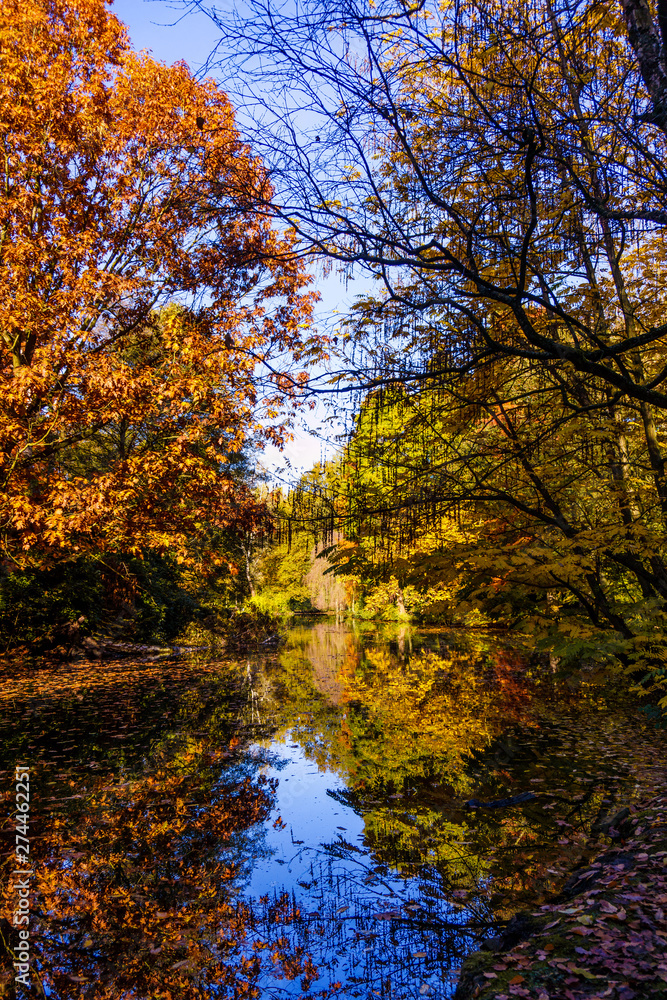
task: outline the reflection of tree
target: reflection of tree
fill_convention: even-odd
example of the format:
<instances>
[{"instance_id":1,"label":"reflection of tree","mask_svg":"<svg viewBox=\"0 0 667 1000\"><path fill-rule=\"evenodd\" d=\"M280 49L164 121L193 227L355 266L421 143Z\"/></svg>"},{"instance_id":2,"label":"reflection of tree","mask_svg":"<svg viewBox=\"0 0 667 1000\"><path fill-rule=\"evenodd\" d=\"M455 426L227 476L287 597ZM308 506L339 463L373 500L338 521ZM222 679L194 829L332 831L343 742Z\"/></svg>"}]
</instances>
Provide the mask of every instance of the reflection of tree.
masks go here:
<instances>
[{"instance_id":1,"label":"reflection of tree","mask_svg":"<svg viewBox=\"0 0 667 1000\"><path fill-rule=\"evenodd\" d=\"M333 765L344 773L352 790L372 800L373 795L402 793L415 785L444 784L461 796L472 788L462 762L470 755L487 746L505 727L521 718L529 696L517 655L480 637L455 643L438 654L424 650L407 657L413 641L406 642L405 627L394 628L398 656L392 655L384 638L374 649L343 626L320 623L309 629L292 630L289 644L267 671L257 664L255 687L263 693L264 706L279 724L302 736L305 749L320 766ZM331 702L340 700L345 711L336 713Z\"/></svg>"},{"instance_id":2,"label":"reflection of tree","mask_svg":"<svg viewBox=\"0 0 667 1000\"><path fill-rule=\"evenodd\" d=\"M392 658L385 649L368 651L356 671L347 675L346 699L350 705L347 721L348 741L353 753L350 769L353 786L372 792L402 792L416 782L431 781L447 782L459 795L469 791L469 781L460 763L465 756L484 746L519 713L527 694L522 683L511 675L506 656L501 653L490 655L482 648L450 650L448 657L429 652L419 653L402 663Z\"/></svg>"},{"instance_id":3,"label":"reflection of tree","mask_svg":"<svg viewBox=\"0 0 667 1000\"><path fill-rule=\"evenodd\" d=\"M407 633L403 625L390 626L381 634L355 635L334 629L330 635L324 622L316 628L297 630L279 656L279 663L257 670L267 695L263 707L319 767L336 769L348 786L331 794L364 818L366 843L363 854L374 871L418 879L424 898L445 899L488 916L488 896L509 891L533 900L537 885L546 885L553 878L548 872L561 850L559 818L569 812L570 791L562 791L566 802L548 799L512 810L465 810L465 800L474 796L484 801L532 789L542 793L545 755L557 786L566 789L575 759L570 752L552 759L553 734L546 740L548 709L517 653L493 637L457 632ZM337 710L318 689L318 678L335 657L344 696ZM578 703L598 712L595 690L584 684L577 696ZM602 795L601 789L587 800L585 814L589 827ZM334 844L335 849L357 862L356 845Z\"/></svg>"},{"instance_id":4,"label":"reflection of tree","mask_svg":"<svg viewBox=\"0 0 667 1000\"><path fill-rule=\"evenodd\" d=\"M244 702L244 669L233 665L108 665L103 673L86 664L69 667L67 679L48 669L36 673L25 727L32 743L45 722L49 728L47 743L39 747L32 776L38 791L32 824L31 936L36 974L53 1000L85 996L94 1000L117 1000L121 997L163 1000L196 992L197 997L253 996L264 965L273 979L314 975L304 952L292 953L275 934L263 960L265 929L254 927L255 913L237 901L235 879L245 859L257 852L273 797L273 785L257 772L260 763L245 755L229 735L230 718ZM163 740L142 753L132 752L131 735L143 736L145 683L149 681L161 711L169 704L169 719L162 722ZM104 766L88 759L92 747L70 743L73 733L64 725L58 733L56 721L69 722L72 701L84 717L96 707L98 714L95 754ZM3 890L3 911L11 918L13 893L8 883ZM7 706L17 695L16 686L8 683L0 696ZM289 913L280 913L279 923L293 919ZM58 794L47 800L48 785Z\"/></svg>"},{"instance_id":5,"label":"reflection of tree","mask_svg":"<svg viewBox=\"0 0 667 1000\"><path fill-rule=\"evenodd\" d=\"M517 655L482 636L432 635L441 652L411 651L414 637L406 637L404 626L393 626L386 636L372 640L320 622L313 628L292 633L290 645L280 653L280 664L271 667L273 712L319 767L333 767L347 780L347 791L332 793L364 816L366 837L377 861L408 874L430 870L439 889L476 888L490 872L489 850L503 838L497 823L480 831L462 805L479 782L479 771L470 766L508 726L524 717L529 696L526 678ZM334 663L338 667L336 691L342 711L336 711L324 696Z\"/></svg>"},{"instance_id":6,"label":"reflection of tree","mask_svg":"<svg viewBox=\"0 0 667 1000\"><path fill-rule=\"evenodd\" d=\"M482 751L511 722L520 718L528 700L526 684L518 669L518 661L510 652L491 648L481 639L449 650L445 656L431 652L420 652L406 660L393 658L385 649L369 650L356 669L348 669L346 697L349 707L340 742L346 746L351 785L364 812L367 840L377 856L408 874L431 872L435 885L449 893L459 888L477 889L490 874L489 837L477 835L474 822L462 811L460 799L471 794L475 780L467 765L472 754Z\"/></svg>"},{"instance_id":7,"label":"reflection of tree","mask_svg":"<svg viewBox=\"0 0 667 1000\"><path fill-rule=\"evenodd\" d=\"M318 623L311 628L291 629L287 646L280 651L277 662L255 663L253 683L261 698L263 711L281 734L288 730L303 746L308 757L313 760L322 768L338 766L337 744L340 725L340 713L336 704L343 693L338 675L341 661L354 647L352 634L344 627Z\"/></svg>"},{"instance_id":8,"label":"reflection of tree","mask_svg":"<svg viewBox=\"0 0 667 1000\"><path fill-rule=\"evenodd\" d=\"M308 897L308 912L291 910L299 915L279 932L289 939L294 953L304 946L321 972L320 985L326 995L325 980L344 984L334 995L342 998L382 996L396 1000L413 1000L423 979L445 983L452 968L457 968L471 948L471 940L481 938L489 921L468 909L458 911L442 903L442 896L420 894L425 887L414 881L401 885L384 867L361 855L351 856L339 845L331 845L325 855L318 851L311 865L312 887ZM265 902L267 914L283 902L290 902L285 893Z\"/></svg>"},{"instance_id":9,"label":"reflection of tree","mask_svg":"<svg viewBox=\"0 0 667 1000\"><path fill-rule=\"evenodd\" d=\"M355 655L354 640L348 626L329 623L318 623L311 629L304 652L313 667L315 684L318 690L336 704L340 703L344 696L345 689L341 674L341 668L348 658Z\"/></svg>"},{"instance_id":10,"label":"reflection of tree","mask_svg":"<svg viewBox=\"0 0 667 1000\"><path fill-rule=\"evenodd\" d=\"M86 802L84 808L55 821L51 832L39 849L36 901L38 947L51 987L61 992L68 982L100 981L100 995L118 996L119 990L136 988L140 995L165 996L194 979L201 989L234 982L238 974L221 959L244 938L246 915L232 907L226 885L235 869L224 856L224 849L234 834L266 816L271 796L247 777L218 792L210 786L210 768L215 759L202 743L183 751L169 766L120 786L101 786ZM240 966L240 978L253 980L254 963Z\"/></svg>"}]
</instances>

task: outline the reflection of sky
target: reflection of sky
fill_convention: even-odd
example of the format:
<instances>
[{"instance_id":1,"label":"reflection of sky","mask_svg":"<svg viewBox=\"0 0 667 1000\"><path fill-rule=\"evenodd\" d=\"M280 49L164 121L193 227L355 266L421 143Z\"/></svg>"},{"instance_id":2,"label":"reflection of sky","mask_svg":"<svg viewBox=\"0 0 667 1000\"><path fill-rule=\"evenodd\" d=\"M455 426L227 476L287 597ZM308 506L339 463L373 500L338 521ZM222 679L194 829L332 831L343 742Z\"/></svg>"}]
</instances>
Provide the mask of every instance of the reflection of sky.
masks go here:
<instances>
[{"instance_id":1,"label":"reflection of sky","mask_svg":"<svg viewBox=\"0 0 667 1000\"><path fill-rule=\"evenodd\" d=\"M289 736L283 741L270 743L269 751L281 759L282 766L268 766L265 770L267 777L278 779L275 807L266 825L265 842L268 854L257 862L246 892L254 897L282 889L293 889L299 894L302 890L298 883L311 881L310 869L313 858L319 855L322 845L336 840L338 835L360 847L363 842L364 821L354 811L327 795L327 790L344 789L345 783L334 770L318 770L317 763L308 759L302 747L290 742ZM273 825L279 816L284 825L278 828Z\"/></svg>"},{"instance_id":2,"label":"reflection of sky","mask_svg":"<svg viewBox=\"0 0 667 1000\"><path fill-rule=\"evenodd\" d=\"M334 769L320 768L287 733L284 739L253 747L250 755L268 761L262 769L267 778L279 780L273 811L251 840L255 850L252 871L245 867L244 894L256 901L267 896L269 904L285 891L294 896L301 913L301 923L275 926L274 935L285 935L296 945L304 945L321 973L314 988L321 989L338 980L345 984L335 994L342 1000L358 996L360 984L367 990L381 987L387 976L392 977L392 996L404 1000L426 995L443 1000L453 994L458 966L456 935L441 935L431 921L435 917L457 919L453 910L444 899L426 899L419 877L405 879L376 862L364 843L364 820L352 810L326 793L345 789L345 782ZM301 996L300 980L263 983L263 996Z\"/></svg>"}]
</instances>

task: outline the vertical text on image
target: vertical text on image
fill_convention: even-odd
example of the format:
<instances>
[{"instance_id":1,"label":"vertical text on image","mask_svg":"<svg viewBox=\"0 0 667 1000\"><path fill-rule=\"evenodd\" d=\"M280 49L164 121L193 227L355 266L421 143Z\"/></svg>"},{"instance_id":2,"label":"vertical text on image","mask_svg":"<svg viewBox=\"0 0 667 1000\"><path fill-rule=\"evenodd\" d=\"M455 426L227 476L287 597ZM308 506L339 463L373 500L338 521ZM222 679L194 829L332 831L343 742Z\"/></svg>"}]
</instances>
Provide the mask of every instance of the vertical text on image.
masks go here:
<instances>
[{"instance_id":1,"label":"vertical text on image","mask_svg":"<svg viewBox=\"0 0 667 1000\"><path fill-rule=\"evenodd\" d=\"M12 923L18 932L18 944L14 945L14 964L16 981L27 987L30 985L30 945L29 941L30 907L30 876L34 873L30 867L30 844L29 837L30 815L30 768L25 765L15 765L15 851L16 867L14 871L12 888L16 893L16 900Z\"/></svg>"}]
</instances>

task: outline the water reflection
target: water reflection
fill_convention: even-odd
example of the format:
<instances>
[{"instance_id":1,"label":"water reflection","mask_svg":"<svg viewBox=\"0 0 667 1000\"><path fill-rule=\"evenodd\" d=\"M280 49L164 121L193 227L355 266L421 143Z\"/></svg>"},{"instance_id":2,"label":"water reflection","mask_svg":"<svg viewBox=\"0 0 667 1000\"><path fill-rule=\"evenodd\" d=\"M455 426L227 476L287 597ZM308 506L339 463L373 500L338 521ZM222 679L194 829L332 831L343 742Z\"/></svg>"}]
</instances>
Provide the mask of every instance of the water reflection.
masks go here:
<instances>
[{"instance_id":1,"label":"water reflection","mask_svg":"<svg viewBox=\"0 0 667 1000\"><path fill-rule=\"evenodd\" d=\"M235 665L109 664L102 670L82 663L63 667L43 666L23 679L5 675L2 691L4 776L9 779L17 759L31 768L31 898L32 992L54 997L165 997L182 994L195 981L205 995L224 995L227 989L251 989L258 975L258 963L229 964L226 955L240 952L251 915L237 903L232 887L239 855L252 853L261 820L269 811L274 788L234 747L239 711L245 712L244 676ZM3 945L14 946L11 818L4 830ZM2 979L5 992L11 997L14 985L11 966Z\"/></svg>"},{"instance_id":2,"label":"water reflection","mask_svg":"<svg viewBox=\"0 0 667 1000\"><path fill-rule=\"evenodd\" d=\"M499 919L553 887L563 865L586 852L590 826L600 811L641 792L641 779L664 761L665 741L617 704L610 710L613 687L582 671L574 694L527 664L520 651L492 636L410 632L404 625L387 632L322 623L294 630L280 652L235 662L33 665L22 671L8 668L0 679L0 759L10 817L11 773L16 762L30 764L33 797L31 926L36 991L58 1000L266 996L449 997L461 958ZM508 809L466 809L466 801L499 799L535 790L535 801ZM4 826L4 918L11 914L11 826ZM9 967L0 983L11 997L14 980ZM11 931L5 921L2 936L12 945Z\"/></svg>"},{"instance_id":3,"label":"water reflection","mask_svg":"<svg viewBox=\"0 0 667 1000\"><path fill-rule=\"evenodd\" d=\"M279 929L292 948L305 947L319 973L312 989L333 990L339 997L374 996L449 996L456 979L455 969L487 920L473 910L454 907L434 883L429 870L409 879L378 859L368 838L365 817L345 801L346 781L332 766L318 767L308 749L295 742L291 731L281 740L267 743L265 776L279 782L270 819L265 825L265 850L254 861L253 870L243 888L247 897L254 899L253 911L266 914L287 896L296 916L289 928ZM283 986L286 995L300 995L302 986L297 981ZM271 981L263 980L263 992L271 993Z\"/></svg>"},{"instance_id":4,"label":"water reflection","mask_svg":"<svg viewBox=\"0 0 667 1000\"><path fill-rule=\"evenodd\" d=\"M390 638L371 630L361 634L339 625L319 623L312 629L295 630L276 664L254 664L253 689L261 694L262 712L273 718L279 735L264 746L272 759L264 773L279 784L265 843L269 850L256 862L245 892L253 900L274 898L286 890L308 915L306 922L293 927L293 940L308 938L308 948L321 974L314 986L325 988L340 980L343 996L357 996L360 988L386 996L450 995L459 959L492 922L484 888L489 866L468 848L468 823L442 820L442 809L424 808L424 788L457 797L474 786L461 763L517 718L529 695L518 679L519 661L506 652L500 654L487 639L455 649L441 635L413 636L402 626ZM364 971L361 981L348 978L361 966ZM321 937L311 932L323 920Z\"/></svg>"}]
</instances>

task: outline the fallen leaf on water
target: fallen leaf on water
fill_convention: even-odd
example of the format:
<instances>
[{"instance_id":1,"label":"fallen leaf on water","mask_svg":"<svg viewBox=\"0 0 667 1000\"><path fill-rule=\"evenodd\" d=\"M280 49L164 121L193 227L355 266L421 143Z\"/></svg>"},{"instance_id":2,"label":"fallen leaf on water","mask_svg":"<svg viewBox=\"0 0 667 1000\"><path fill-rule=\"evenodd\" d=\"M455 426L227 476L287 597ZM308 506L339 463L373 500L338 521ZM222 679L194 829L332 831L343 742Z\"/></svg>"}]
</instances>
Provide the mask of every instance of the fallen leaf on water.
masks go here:
<instances>
[{"instance_id":1,"label":"fallen leaf on water","mask_svg":"<svg viewBox=\"0 0 667 1000\"><path fill-rule=\"evenodd\" d=\"M567 966L568 970L579 976L583 976L585 979L590 980L601 978L590 972L590 970L583 968L577 966L570 962Z\"/></svg>"}]
</instances>

